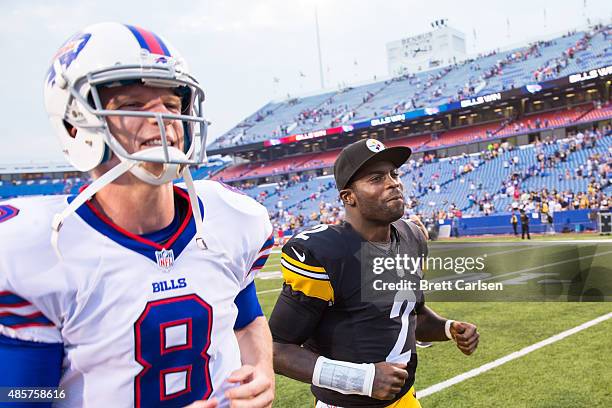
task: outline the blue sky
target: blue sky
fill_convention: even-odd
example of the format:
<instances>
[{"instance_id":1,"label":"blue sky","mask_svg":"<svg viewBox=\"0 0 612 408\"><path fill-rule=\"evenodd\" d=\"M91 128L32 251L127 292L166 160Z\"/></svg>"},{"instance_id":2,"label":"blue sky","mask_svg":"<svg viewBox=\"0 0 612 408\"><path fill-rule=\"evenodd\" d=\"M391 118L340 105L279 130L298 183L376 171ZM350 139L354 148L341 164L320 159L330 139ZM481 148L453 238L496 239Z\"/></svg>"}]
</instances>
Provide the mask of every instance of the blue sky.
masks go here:
<instances>
[{"instance_id":1,"label":"blue sky","mask_svg":"<svg viewBox=\"0 0 612 408\"><path fill-rule=\"evenodd\" d=\"M61 162L62 157L44 111L42 85L51 57L66 38L86 25L102 21L117 21L137 25L163 35L180 50L207 93L206 116L213 124L210 130L213 136L218 136L272 99L279 99L286 95L316 92L319 88L319 70L315 38L314 9L318 7L322 54L327 87L334 88L341 82L349 83L387 76L385 44L390 41L427 31L432 20L448 17L449 24L466 34L468 52L481 52L586 25L586 19L611 21L612 7L607 0L566 0L460 1L368 0L178 0L173 2L161 1L74 0L54 1L21 0L0 2L0 48L4 57L0 70L2 124L0 158L0 167L10 164Z\"/></svg>"}]
</instances>

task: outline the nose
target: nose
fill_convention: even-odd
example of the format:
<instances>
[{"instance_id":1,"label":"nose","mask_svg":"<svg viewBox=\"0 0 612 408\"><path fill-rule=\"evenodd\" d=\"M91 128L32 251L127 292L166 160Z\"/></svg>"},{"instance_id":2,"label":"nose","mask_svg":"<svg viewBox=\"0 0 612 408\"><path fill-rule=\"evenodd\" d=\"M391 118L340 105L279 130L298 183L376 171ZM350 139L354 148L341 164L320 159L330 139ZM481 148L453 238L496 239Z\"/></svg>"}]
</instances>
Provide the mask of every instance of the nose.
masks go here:
<instances>
[{"instance_id":1,"label":"nose","mask_svg":"<svg viewBox=\"0 0 612 408\"><path fill-rule=\"evenodd\" d=\"M169 114L173 113L165 104L160 98L156 98L156 99L152 101L148 109L147 110L151 112L159 113L164 114ZM163 122L165 127L167 127L172 124L175 120L173 119L163 118ZM158 125L157 117L151 117L147 119L151 124Z\"/></svg>"},{"instance_id":2,"label":"nose","mask_svg":"<svg viewBox=\"0 0 612 408\"><path fill-rule=\"evenodd\" d=\"M386 177L386 186L387 188L398 189L403 190L403 185L400 178L398 177L394 177L392 173L388 173Z\"/></svg>"}]
</instances>

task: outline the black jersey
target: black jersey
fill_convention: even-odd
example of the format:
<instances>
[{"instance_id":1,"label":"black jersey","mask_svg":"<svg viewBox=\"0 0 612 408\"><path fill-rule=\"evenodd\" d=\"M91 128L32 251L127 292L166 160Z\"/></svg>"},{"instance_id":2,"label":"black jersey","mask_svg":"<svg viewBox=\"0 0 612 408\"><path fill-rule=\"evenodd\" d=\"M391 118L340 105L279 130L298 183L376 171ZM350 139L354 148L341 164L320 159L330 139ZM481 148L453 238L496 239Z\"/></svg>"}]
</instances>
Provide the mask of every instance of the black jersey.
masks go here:
<instances>
[{"instance_id":1,"label":"black jersey","mask_svg":"<svg viewBox=\"0 0 612 408\"><path fill-rule=\"evenodd\" d=\"M320 225L294 235L282 249L281 268L284 279L283 288L270 319L270 325L275 342L298 344L328 358L358 363L374 363L383 361L408 363L409 376L401 392L396 395L397 401L413 386L417 362L415 339L416 314L424 303L421 292L413 302L391 299L381 302L366 301L361 295L363 282L361 274L364 253L370 253L365 248L372 244L364 240L348 223L336 226ZM427 256L427 247L424 235L413 222L398 220L392 224L392 240L389 253L406 254L410 257ZM347 395L312 385L311 389L316 398L328 404L346 407L383 407L393 403L357 395Z\"/></svg>"}]
</instances>

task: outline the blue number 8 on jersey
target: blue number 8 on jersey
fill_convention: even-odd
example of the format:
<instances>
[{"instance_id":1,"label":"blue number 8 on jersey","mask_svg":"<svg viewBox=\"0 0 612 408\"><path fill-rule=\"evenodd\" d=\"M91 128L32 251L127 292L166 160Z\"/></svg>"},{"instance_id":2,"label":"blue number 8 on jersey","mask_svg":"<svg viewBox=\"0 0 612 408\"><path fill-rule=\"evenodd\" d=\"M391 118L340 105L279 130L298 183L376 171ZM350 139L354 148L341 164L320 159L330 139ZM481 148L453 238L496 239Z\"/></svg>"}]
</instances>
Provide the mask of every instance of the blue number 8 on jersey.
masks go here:
<instances>
[{"instance_id":1,"label":"blue number 8 on jersey","mask_svg":"<svg viewBox=\"0 0 612 408\"><path fill-rule=\"evenodd\" d=\"M187 405L195 400L208 398L212 392L209 364L210 357L207 353L210 344L212 325L212 307L195 294L148 302L146 307L134 325L136 360L144 367L134 381L135 403L136 407L173 407Z\"/></svg>"}]
</instances>

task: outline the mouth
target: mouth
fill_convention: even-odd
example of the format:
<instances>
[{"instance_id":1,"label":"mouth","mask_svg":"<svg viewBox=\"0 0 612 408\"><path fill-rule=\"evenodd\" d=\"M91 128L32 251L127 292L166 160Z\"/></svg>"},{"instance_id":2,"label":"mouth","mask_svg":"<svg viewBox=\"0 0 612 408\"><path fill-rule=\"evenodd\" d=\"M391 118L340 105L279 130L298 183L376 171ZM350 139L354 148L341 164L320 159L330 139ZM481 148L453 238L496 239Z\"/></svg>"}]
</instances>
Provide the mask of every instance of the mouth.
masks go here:
<instances>
[{"instance_id":1,"label":"mouth","mask_svg":"<svg viewBox=\"0 0 612 408\"><path fill-rule=\"evenodd\" d=\"M163 146L161 138L155 138L147 140L141 144L141 146L146 147L154 147ZM172 140L166 138L167 144L170 147L175 147L176 143Z\"/></svg>"},{"instance_id":2,"label":"mouth","mask_svg":"<svg viewBox=\"0 0 612 408\"><path fill-rule=\"evenodd\" d=\"M391 202L397 200L404 201L404 197L401 195L397 195L393 196L388 199L387 198L387 202Z\"/></svg>"}]
</instances>

